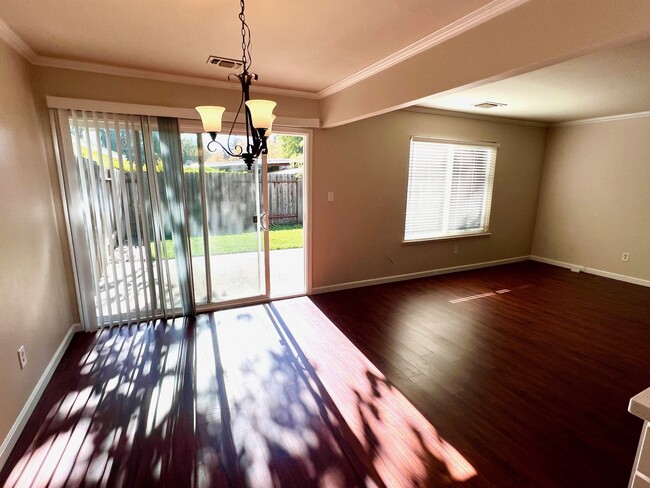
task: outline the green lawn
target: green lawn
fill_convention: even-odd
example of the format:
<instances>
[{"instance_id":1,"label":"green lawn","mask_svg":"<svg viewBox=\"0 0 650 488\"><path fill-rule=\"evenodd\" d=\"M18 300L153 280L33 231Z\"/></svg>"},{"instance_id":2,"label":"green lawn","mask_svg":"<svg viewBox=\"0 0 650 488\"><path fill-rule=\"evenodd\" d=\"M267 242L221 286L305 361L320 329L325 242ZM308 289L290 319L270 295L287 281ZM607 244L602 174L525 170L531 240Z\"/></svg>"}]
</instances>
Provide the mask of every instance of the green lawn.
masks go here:
<instances>
[{"instance_id":1,"label":"green lawn","mask_svg":"<svg viewBox=\"0 0 650 488\"><path fill-rule=\"evenodd\" d=\"M258 251L257 233L253 232L233 235L209 236L209 245L210 255L216 255L240 253ZM270 250L290 249L303 247L303 230L301 225L284 225L275 230L271 230L269 234L270 242ZM203 237L199 236L190 238L191 253L192 257L204 256L204 248ZM175 256L172 239L165 241L166 250L168 259L173 259Z\"/></svg>"}]
</instances>

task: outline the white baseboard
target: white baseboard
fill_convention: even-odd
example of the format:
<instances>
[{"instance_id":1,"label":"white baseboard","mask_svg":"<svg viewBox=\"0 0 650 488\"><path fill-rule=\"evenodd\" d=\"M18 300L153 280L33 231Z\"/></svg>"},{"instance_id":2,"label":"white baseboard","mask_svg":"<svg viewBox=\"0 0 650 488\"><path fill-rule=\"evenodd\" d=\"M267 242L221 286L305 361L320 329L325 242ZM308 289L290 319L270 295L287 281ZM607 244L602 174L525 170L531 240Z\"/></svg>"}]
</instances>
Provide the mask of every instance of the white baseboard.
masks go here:
<instances>
[{"instance_id":1,"label":"white baseboard","mask_svg":"<svg viewBox=\"0 0 650 488\"><path fill-rule=\"evenodd\" d=\"M552 265L565 268L570 269L577 267L578 265L542 257L531 255L530 260ZM587 268L581 267L583 271Z\"/></svg>"},{"instance_id":2,"label":"white baseboard","mask_svg":"<svg viewBox=\"0 0 650 488\"><path fill-rule=\"evenodd\" d=\"M68 346L75 332L83 331L80 324L73 324L69 329L40 378L6 437L0 446L0 469L2 469L18 439L22 431L38 402Z\"/></svg>"},{"instance_id":3,"label":"white baseboard","mask_svg":"<svg viewBox=\"0 0 650 488\"><path fill-rule=\"evenodd\" d=\"M597 269L574 264L536 256L530 256L531 260L566 268L571 269L578 269L583 272L603 277L634 284L646 287L650 287L650 280L643 279L625 275L619 274Z\"/></svg>"},{"instance_id":4,"label":"white baseboard","mask_svg":"<svg viewBox=\"0 0 650 488\"><path fill-rule=\"evenodd\" d=\"M418 272L364 280L343 283L318 287L313 287L311 294L317 294L362 287L414 279L477 269L518 262L529 260L530 256L526 255L517 257L499 260L477 263Z\"/></svg>"}]
</instances>

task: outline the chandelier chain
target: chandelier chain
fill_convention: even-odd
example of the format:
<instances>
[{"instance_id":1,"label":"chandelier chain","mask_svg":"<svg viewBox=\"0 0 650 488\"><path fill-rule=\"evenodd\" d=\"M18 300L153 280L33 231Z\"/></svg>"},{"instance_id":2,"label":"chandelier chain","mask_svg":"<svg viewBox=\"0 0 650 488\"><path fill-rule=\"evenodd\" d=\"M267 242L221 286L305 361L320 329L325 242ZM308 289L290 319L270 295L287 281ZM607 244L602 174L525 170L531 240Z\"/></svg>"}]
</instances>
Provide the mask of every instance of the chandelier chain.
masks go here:
<instances>
[{"instance_id":1,"label":"chandelier chain","mask_svg":"<svg viewBox=\"0 0 650 488\"><path fill-rule=\"evenodd\" d=\"M249 27L246 22L245 17L245 0L240 0L241 11L239 15L239 18L241 22L242 50L242 60L244 73L248 71L252 64L251 47L251 35Z\"/></svg>"}]
</instances>

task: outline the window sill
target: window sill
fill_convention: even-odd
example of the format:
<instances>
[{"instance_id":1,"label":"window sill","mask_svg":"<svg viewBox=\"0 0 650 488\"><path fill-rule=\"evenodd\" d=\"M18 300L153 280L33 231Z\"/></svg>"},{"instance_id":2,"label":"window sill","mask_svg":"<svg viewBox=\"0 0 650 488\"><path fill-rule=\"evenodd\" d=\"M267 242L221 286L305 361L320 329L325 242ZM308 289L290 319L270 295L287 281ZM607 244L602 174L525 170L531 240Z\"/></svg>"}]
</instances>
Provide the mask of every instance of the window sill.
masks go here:
<instances>
[{"instance_id":1,"label":"window sill","mask_svg":"<svg viewBox=\"0 0 650 488\"><path fill-rule=\"evenodd\" d=\"M489 231L484 233L477 233L457 235L426 238L409 240L402 240L402 244L408 245L409 244L414 244L433 241L440 241L462 239L469 238L490 236L491 234Z\"/></svg>"}]
</instances>

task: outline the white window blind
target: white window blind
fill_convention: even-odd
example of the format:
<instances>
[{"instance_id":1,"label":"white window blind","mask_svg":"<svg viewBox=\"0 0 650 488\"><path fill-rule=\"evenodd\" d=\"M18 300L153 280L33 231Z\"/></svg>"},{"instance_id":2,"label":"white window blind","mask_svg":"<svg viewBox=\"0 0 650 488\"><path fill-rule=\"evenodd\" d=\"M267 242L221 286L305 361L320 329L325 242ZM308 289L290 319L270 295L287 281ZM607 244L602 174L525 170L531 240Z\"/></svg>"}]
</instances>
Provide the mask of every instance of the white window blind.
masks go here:
<instances>
[{"instance_id":1,"label":"white window blind","mask_svg":"<svg viewBox=\"0 0 650 488\"><path fill-rule=\"evenodd\" d=\"M485 143L470 143L413 137L411 141L409 167L407 205L404 237L405 241L428 239L473 234L485 233L488 229L489 216L497 145Z\"/></svg>"}]
</instances>

